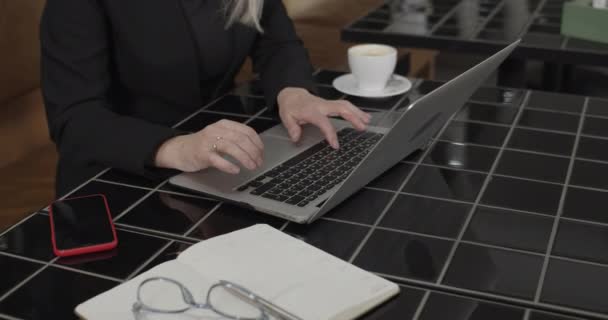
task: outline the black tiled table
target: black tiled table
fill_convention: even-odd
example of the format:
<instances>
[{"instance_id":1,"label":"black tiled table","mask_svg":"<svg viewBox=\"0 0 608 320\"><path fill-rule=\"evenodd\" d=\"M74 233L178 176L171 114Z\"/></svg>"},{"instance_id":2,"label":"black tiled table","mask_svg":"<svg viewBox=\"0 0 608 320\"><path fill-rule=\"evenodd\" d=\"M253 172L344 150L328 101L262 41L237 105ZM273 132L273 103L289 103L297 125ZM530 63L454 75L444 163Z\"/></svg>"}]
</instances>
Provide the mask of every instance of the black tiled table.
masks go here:
<instances>
[{"instance_id":1,"label":"black tiled table","mask_svg":"<svg viewBox=\"0 0 608 320\"><path fill-rule=\"evenodd\" d=\"M608 107L602 100L502 88L481 88L471 99L467 107L451 120L429 147L408 157L312 225L299 225L248 209L210 199L203 195L170 186L164 181L152 181L112 169L92 179L72 195L102 193L107 196L118 229L119 249L114 251L68 259L56 259L51 251L48 213L42 211L32 215L0 234L0 271L4 271L0 287L0 319L70 319L76 304L177 255L195 242L260 223L266 223L356 265L399 283L402 291L397 297L367 314L362 319L473 319L568 320L574 315L608 319L608 305L605 298L608 275L608 187L603 176L608 163L604 146L608 140L601 129ZM263 106L257 83L235 89L233 94L206 107L177 126L186 130L199 130L212 121L226 118L249 124L260 131L278 122ZM442 83L428 81L414 81L415 87L408 94L385 100L350 99L355 103L373 110L402 112L405 106ZM324 71L315 75L321 86L327 86L340 72ZM62 296L53 294L67 285L72 288ZM332 89L325 87L324 93L332 96ZM231 104L224 109L217 106L225 103Z\"/></svg>"},{"instance_id":2,"label":"black tiled table","mask_svg":"<svg viewBox=\"0 0 608 320\"><path fill-rule=\"evenodd\" d=\"M534 59L559 63L571 63L608 66L608 45L562 36L560 30L562 7L565 0L527 0L523 1L493 0L474 2L463 0L447 0L425 1L420 3L428 5L428 9L407 9L408 5L403 1L396 0L374 9L342 30L342 40L362 43L369 42L384 43L397 46L425 48L473 53L492 53L519 38L523 39L521 46L513 53L515 58ZM567 106L564 108L575 108L575 106Z\"/></svg>"}]
</instances>

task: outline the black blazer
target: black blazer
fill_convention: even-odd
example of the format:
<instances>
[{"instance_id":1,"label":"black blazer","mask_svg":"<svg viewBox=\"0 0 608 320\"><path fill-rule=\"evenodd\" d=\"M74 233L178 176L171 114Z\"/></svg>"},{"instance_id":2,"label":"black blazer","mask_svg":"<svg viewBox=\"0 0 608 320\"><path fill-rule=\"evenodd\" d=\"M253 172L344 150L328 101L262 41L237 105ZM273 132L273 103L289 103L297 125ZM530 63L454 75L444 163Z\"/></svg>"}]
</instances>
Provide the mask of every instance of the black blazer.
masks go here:
<instances>
[{"instance_id":1,"label":"black blazer","mask_svg":"<svg viewBox=\"0 0 608 320\"><path fill-rule=\"evenodd\" d=\"M156 176L163 171L151 167L156 150L163 142L179 133L169 127L185 115L199 108L212 98L232 87L234 77L248 55L252 58L255 72L260 74L268 106L275 106L278 92L288 86L313 89L312 70L307 55L280 0L266 0L262 17L263 35L249 27L238 24L230 28L234 51L224 53L231 57L230 67L220 82L201 87L200 50L214 50L205 46L204 40L197 39L194 32L198 25L188 16L188 9L196 0L48 0L41 21L42 87L51 137L56 144L60 155L57 178L57 193L61 194L108 165L141 175Z\"/></svg>"}]
</instances>

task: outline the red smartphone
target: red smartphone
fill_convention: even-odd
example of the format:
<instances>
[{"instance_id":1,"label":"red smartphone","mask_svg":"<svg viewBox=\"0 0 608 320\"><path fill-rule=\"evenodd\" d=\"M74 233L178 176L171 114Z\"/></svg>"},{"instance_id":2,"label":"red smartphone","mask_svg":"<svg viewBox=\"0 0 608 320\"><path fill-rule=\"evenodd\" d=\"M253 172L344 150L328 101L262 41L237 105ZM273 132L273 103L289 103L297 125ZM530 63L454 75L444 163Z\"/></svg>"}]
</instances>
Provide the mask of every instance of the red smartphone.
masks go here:
<instances>
[{"instance_id":1,"label":"red smartphone","mask_svg":"<svg viewBox=\"0 0 608 320\"><path fill-rule=\"evenodd\" d=\"M114 249L118 243L115 229L107 201L104 195L98 194L94 195L71 198L55 201L50 208L50 213L51 239L54 253L58 256L63 257L78 255Z\"/></svg>"}]
</instances>

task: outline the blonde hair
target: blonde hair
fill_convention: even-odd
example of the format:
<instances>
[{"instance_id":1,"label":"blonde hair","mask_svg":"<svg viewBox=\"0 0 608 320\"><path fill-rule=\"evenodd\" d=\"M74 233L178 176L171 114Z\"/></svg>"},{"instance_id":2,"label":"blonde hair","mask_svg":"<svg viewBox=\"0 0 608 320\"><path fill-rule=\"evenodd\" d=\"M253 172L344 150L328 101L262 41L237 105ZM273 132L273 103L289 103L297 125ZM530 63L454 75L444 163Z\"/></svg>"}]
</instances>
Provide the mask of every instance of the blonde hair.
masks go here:
<instances>
[{"instance_id":1,"label":"blonde hair","mask_svg":"<svg viewBox=\"0 0 608 320\"><path fill-rule=\"evenodd\" d=\"M250 26L256 29L260 32L264 32L260 22L263 10L264 0L223 0L227 18L227 22L226 26L229 27L236 23L241 23L245 25Z\"/></svg>"}]
</instances>

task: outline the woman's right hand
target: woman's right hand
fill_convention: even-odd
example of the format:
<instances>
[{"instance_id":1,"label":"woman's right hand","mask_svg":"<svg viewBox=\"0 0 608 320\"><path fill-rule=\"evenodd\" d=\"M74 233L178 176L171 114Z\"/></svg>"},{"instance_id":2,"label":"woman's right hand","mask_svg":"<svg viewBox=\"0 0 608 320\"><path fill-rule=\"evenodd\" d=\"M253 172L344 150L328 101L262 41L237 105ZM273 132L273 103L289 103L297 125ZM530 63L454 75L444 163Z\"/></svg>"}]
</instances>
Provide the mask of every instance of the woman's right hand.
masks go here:
<instances>
[{"instance_id":1,"label":"woman's right hand","mask_svg":"<svg viewBox=\"0 0 608 320\"><path fill-rule=\"evenodd\" d=\"M255 170L263 164L263 144L259 136L252 128L241 123L224 119L206 127L202 130L195 133L172 138L163 143L158 150L155 159L156 167L175 169L186 172L195 172L210 167L214 167L226 173L235 174L240 172L239 166L225 159L222 155L227 155L239 162L242 166L250 170Z\"/></svg>"}]
</instances>

